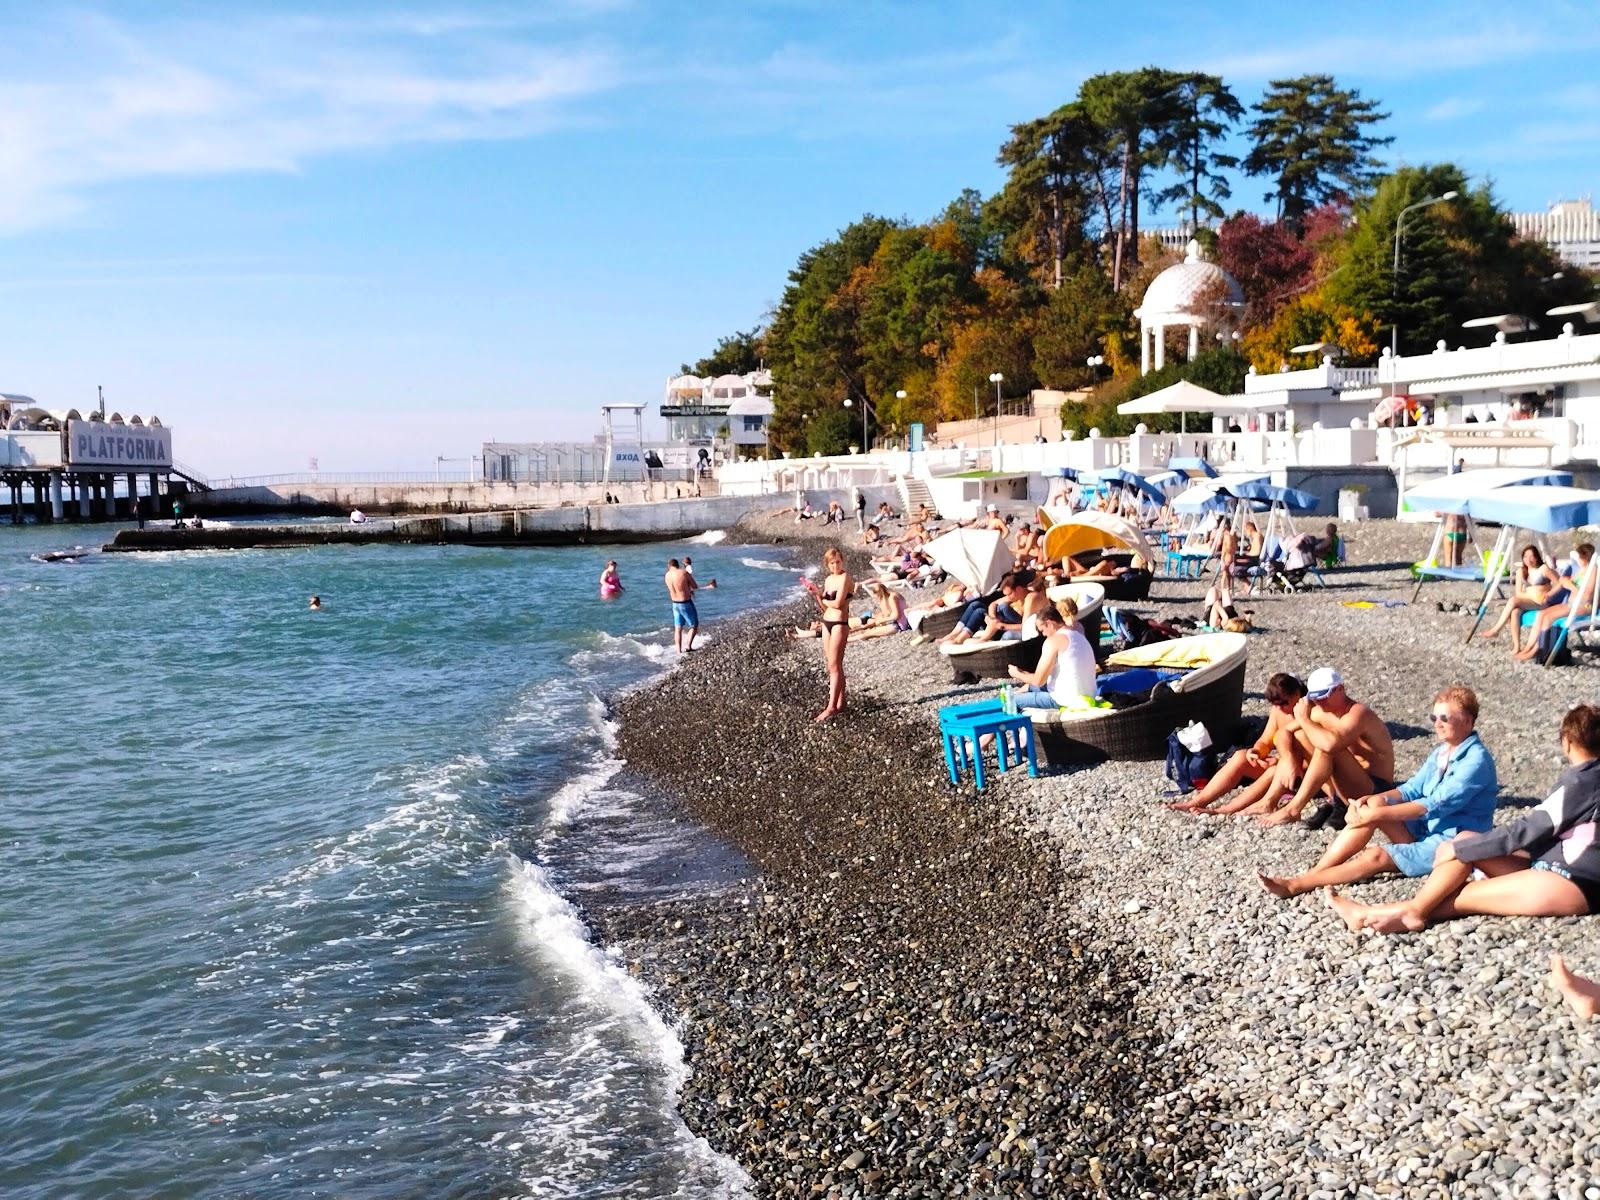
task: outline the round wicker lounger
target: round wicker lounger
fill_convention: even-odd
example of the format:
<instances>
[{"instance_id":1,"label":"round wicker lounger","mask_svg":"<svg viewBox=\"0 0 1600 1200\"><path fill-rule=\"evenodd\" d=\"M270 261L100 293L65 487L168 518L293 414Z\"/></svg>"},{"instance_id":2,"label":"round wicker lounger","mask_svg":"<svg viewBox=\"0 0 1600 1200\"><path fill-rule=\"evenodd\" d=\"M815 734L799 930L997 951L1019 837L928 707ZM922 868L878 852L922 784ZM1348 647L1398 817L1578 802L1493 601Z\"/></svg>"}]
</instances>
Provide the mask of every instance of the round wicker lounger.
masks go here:
<instances>
[{"instance_id":1,"label":"round wicker lounger","mask_svg":"<svg viewBox=\"0 0 1600 1200\"><path fill-rule=\"evenodd\" d=\"M1098 762L1107 759L1159 759L1166 755L1168 734L1195 719L1205 724L1215 745L1224 745L1232 738L1240 722L1247 657L1246 634L1210 633L1143 646L1114 654L1106 662L1112 667L1196 665L1187 675L1169 684L1158 684L1146 702L1130 708L1063 713L1040 710L1032 713L1036 742L1045 759L1053 766Z\"/></svg>"},{"instance_id":2,"label":"round wicker lounger","mask_svg":"<svg viewBox=\"0 0 1600 1200\"><path fill-rule=\"evenodd\" d=\"M958 645L940 645L939 650L950 664L955 683L971 683L981 678L1008 679L1011 664L1030 671L1037 667L1043 641L1042 636L1023 640L966 641ZM1079 605L1078 620L1091 649L1098 645L1104 589L1099 582L1086 582L1059 585L1047 590L1046 595L1052 602L1070 595Z\"/></svg>"}]
</instances>

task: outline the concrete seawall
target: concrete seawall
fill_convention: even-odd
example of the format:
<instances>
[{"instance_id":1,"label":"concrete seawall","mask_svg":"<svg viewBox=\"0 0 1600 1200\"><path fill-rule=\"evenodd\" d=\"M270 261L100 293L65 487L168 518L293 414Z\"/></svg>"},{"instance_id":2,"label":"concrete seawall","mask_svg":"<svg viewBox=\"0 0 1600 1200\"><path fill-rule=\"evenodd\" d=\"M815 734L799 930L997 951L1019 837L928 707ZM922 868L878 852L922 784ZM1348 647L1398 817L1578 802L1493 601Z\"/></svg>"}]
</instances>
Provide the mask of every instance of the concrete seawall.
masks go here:
<instances>
[{"instance_id":1,"label":"concrete seawall","mask_svg":"<svg viewBox=\"0 0 1600 1200\"><path fill-rule=\"evenodd\" d=\"M711 497L638 504L599 505L417 516L375 520L359 525L344 523L256 524L196 529L151 528L121 531L105 548L109 552L123 552L386 543L558 546L565 545L643 542L674 539L731 526L747 515L781 506L771 498Z\"/></svg>"},{"instance_id":2,"label":"concrete seawall","mask_svg":"<svg viewBox=\"0 0 1600 1200\"><path fill-rule=\"evenodd\" d=\"M601 505L609 493L630 505L691 496L696 484L684 481L608 483L519 483L483 480L470 482L422 481L402 483L303 482L240 486L219 485L187 498L187 510L207 518L281 513L345 516L355 508L371 514L401 515L503 511L562 506ZM705 491L715 493L715 482L707 479L700 484Z\"/></svg>"}]
</instances>

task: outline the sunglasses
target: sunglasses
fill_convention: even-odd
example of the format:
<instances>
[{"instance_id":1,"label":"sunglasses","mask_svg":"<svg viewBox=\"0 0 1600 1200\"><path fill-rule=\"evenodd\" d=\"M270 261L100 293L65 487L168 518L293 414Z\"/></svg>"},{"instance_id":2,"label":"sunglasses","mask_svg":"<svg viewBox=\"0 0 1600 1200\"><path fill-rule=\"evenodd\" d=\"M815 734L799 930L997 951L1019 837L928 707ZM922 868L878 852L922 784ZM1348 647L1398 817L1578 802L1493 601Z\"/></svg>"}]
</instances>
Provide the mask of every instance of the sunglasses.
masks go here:
<instances>
[{"instance_id":1,"label":"sunglasses","mask_svg":"<svg viewBox=\"0 0 1600 1200\"><path fill-rule=\"evenodd\" d=\"M1451 722L1455 717L1455 714L1449 713L1430 713L1430 721L1435 724Z\"/></svg>"}]
</instances>

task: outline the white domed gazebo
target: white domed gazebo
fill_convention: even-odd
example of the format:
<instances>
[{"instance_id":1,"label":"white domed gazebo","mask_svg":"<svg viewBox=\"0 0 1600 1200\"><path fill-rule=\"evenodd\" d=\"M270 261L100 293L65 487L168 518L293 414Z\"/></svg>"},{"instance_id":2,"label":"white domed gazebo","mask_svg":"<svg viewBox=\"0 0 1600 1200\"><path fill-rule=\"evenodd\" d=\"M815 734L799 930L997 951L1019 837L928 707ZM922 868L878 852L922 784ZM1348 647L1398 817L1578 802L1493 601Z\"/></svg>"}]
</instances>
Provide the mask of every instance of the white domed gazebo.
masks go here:
<instances>
[{"instance_id":1,"label":"white domed gazebo","mask_svg":"<svg viewBox=\"0 0 1600 1200\"><path fill-rule=\"evenodd\" d=\"M1199 242L1190 240L1185 261L1161 271L1148 287L1140 307L1133 313L1140 321L1141 355L1141 375L1164 367L1165 334L1168 327L1179 326L1189 328L1189 358L1193 359L1198 353L1201 329L1230 327L1244 304L1243 293L1237 281L1220 266L1204 259ZM1151 349L1154 344L1153 363Z\"/></svg>"}]
</instances>

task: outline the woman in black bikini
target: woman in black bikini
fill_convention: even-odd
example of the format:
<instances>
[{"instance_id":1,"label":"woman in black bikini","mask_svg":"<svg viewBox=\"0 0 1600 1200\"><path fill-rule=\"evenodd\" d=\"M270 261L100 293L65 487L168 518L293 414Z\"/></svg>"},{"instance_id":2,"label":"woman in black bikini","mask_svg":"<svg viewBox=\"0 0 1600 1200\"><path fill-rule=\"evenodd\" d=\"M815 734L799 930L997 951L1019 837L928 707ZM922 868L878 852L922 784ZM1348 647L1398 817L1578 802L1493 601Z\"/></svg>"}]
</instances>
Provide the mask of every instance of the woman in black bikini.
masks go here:
<instances>
[{"instance_id":1,"label":"woman in black bikini","mask_svg":"<svg viewBox=\"0 0 1600 1200\"><path fill-rule=\"evenodd\" d=\"M823 555L825 578L821 588L808 578L801 582L817 599L821 609L821 639L829 680L829 700L815 719L820 723L845 710L845 690L844 657L849 632L849 605L854 588L854 583L845 566L842 554L836 547L830 547Z\"/></svg>"}]
</instances>

